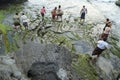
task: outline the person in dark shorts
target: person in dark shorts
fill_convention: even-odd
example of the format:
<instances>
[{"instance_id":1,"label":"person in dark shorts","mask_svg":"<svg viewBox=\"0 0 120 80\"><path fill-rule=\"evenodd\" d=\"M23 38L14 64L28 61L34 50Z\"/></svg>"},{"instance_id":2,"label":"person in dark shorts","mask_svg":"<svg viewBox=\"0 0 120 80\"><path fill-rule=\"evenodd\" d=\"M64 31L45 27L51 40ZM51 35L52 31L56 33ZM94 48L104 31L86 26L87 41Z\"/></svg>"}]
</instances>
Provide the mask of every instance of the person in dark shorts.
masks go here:
<instances>
[{"instance_id":1,"label":"person in dark shorts","mask_svg":"<svg viewBox=\"0 0 120 80\"><path fill-rule=\"evenodd\" d=\"M63 12L61 9L61 5L58 6L57 15L57 20L59 16L60 17L62 22L62 18Z\"/></svg>"},{"instance_id":2,"label":"person in dark shorts","mask_svg":"<svg viewBox=\"0 0 120 80\"><path fill-rule=\"evenodd\" d=\"M81 16L80 19L80 23L82 19L84 24L85 20L85 16L87 13L87 7L86 9L84 5L80 12Z\"/></svg>"},{"instance_id":3,"label":"person in dark shorts","mask_svg":"<svg viewBox=\"0 0 120 80\"><path fill-rule=\"evenodd\" d=\"M18 29L18 26L20 26L20 17L18 13L16 13L13 17L13 22L15 29Z\"/></svg>"},{"instance_id":4,"label":"person in dark shorts","mask_svg":"<svg viewBox=\"0 0 120 80\"><path fill-rule=\"evenodd\" d=\"M40 12L42 17L42 22L44 20L44 16L46 12L44 5Z\"/></svg>"},{"instance_id":5,"label":"person in dark shorts","mask_svg":"<svg viewBox=\"0 0 120 80\"><path fill-rule=\"evenodd\" d=\"M97 55L98 58L100 54L106 49L108 49L108 43L106 42L106 38L102 39L104 40L100 40L97 42L97 46L92 53L92 56Z\"/></svg>"},{"instance_id":6,"label":"person in dark shorts","mask_svg":"<svg viewBox=\"0 0 120 80\"><path fill-rule=\"evenodd\" d=\"M27 28L28 30L28 20L27 16L23 13L22 12L21 21L22 23L26 30Z\"/></svg>"}]
</instances>

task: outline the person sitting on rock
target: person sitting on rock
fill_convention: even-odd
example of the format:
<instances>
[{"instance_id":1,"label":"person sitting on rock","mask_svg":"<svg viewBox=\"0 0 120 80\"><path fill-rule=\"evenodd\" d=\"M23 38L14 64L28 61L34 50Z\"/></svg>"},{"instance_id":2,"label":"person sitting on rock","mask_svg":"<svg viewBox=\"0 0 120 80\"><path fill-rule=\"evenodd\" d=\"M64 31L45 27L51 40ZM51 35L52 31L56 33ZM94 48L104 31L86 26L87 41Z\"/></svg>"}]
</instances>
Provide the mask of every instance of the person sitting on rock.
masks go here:
<instances>
[{"instance_id":1,"label":"person sitting on rock","mask_svg":"<svg viewBox=\"0 0 120 80\"><path fill-rule=\"evenodd\" d=\"M20 17L17 12L13 17L13 22L15 29L18 29L20 26Z\"/></svg>"},{"instance_id":2,"label":"person sitting on rock","mask_svg":"<svg viewBox=\"0 0 120 80\"><path fill-rule=\"evenodd\" d=\"M60 17L62 22L62 18L63 12L61 9L61 5L58 6L57 15L57 20L59 16Z\"/></svg>"},{"instance_id":3,"label":"person sitting on rock","mask_svg":"<svg viewBox=\"0 0 120 80\"><path fill-rule=\"evenodd\" d=\"M97 46L92 53L92 56L97 55L98 58L100 54L105 50L109 48L107 41L106 43L106 38L102 38L104 39L98 41L97 44Z\"/></svg>"},{"instance_id":4,"label":"person sitting on rock","mask_svg":"<svg viewBox=\"0 0 120 80\"><path fill-rule=\"evenodd\" d=\"M57 11L57 7L56 7L52 10L51 15L52 13L52 20L55 20L56 19Z\"/></svg>"}]
</instances>

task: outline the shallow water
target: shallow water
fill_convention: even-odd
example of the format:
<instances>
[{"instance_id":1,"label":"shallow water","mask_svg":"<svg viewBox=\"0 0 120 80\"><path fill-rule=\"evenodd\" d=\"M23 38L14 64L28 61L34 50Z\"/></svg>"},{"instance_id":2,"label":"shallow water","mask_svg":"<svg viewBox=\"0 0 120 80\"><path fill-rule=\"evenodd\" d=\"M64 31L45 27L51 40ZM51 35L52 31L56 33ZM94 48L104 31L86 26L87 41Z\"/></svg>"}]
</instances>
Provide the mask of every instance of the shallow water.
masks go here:
<instances>
[{"instance_id":1,"label":"shallow water","mask_svg":"<svg viewBox=\"0 0 120 80\"><path fill-rule=\"evenodd\" d=\"M58 6L59 5L61 5L64 12L63 18L67 18L71 15L72 17L71 18L79 18L80 16L80 11L83 5L85 5L86 6L88 10L88 14L86 16L86 23L96 23L100 24L102 23L104 25L105 18L110 18L110 21L111 19L113 23L112 32L113 32L118 35L119 34L120 34L119 30L120 28L119 29L120 21L120 7L116 6L114 2L117 0L74 0L76 1L70 0L28 0L30 1L26 2L23 4L21 5L24 7L23 11L20 12L26 12L24 13L31 15L28 17L32 16L32 18L36 18L36 15L39 14L40 14L40 7L41 9L43 5L44 6L46 7L46 12L47 12L45 16L47 17L51 17L51 10ZM5 17L7 17L3 22L5 23L12 24L12 20L11 20L13 15L11 14L7 16ZM79 47L79 45L76 45L76 47L77 50L80 50L78 49L77 48L80 48L81 46L81 43ZM83 50L82 52L86 52L87 51ZM84 49L84 47L83 45L82 48ZM78 42L80 41L76 42L76 43L80 43ZM73 19L69 19L71 20Z\"/></svg>"}]
</instances>

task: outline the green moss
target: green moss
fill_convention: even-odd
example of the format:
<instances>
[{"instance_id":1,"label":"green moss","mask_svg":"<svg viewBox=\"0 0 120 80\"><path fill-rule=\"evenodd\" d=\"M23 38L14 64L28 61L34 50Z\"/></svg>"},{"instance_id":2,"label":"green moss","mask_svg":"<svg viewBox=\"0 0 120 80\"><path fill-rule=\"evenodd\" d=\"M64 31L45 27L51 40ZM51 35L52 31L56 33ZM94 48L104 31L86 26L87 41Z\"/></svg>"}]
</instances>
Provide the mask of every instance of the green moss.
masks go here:
<instances>
[{"instance_id":1,"label":"green moss","mask_svg":"<svg viewBox=\"0 0 120 80\"><path fill-rule=\"evenodd\" d=\"M5 14L4 16L5 12L6 11L0 10L0 24L1 22L5 17Z\"/></svg>"},{"instance_id":2,"label":"green moss","mask_svg":"<svg viewBox=\"0 0 120 80\"><path fill-rule=\"evenodd\" d=\"M99 80L98 77L97 73L95 69L91 64L90 66L89 60L90 56L85 54L80 54L78 58L78 61L77 62L73 62L72 67L73 65L73 67L83 80Z\"/></svg>"}]
</instances>

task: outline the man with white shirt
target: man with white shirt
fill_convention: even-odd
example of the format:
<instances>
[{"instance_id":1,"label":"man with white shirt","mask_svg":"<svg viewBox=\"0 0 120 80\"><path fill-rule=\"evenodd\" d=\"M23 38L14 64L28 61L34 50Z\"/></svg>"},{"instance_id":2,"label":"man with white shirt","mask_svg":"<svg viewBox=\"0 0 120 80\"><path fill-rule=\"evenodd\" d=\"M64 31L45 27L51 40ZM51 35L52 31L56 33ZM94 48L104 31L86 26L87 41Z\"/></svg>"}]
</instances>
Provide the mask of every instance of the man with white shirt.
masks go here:
<instances>
[{"instance_id":1,"label":"man with white shirt","mask_svg":"<svg viewBox=\"0 0 120 80\"><path fill-rule=\"evenodd\" d=\"M94 50L92 54L93 55L97 55L98 58L99 56L104 50L109 48L108 43L105 41L108 39L104 38L103 40L99 40L97 43L97 46Z\"/></svg>"},{"instance_id":2,"label":"man with white shirt","mask_svg":"<svg viewBox=\"0 0 120 80\"><path fill-rule=\"evenodd\" d=\"M25 16L23 12L22 15L20 19L21 19L21 22L25 28L26 29L28 29L28 19L26 15Z\"/></svg>"}]
</instances>

